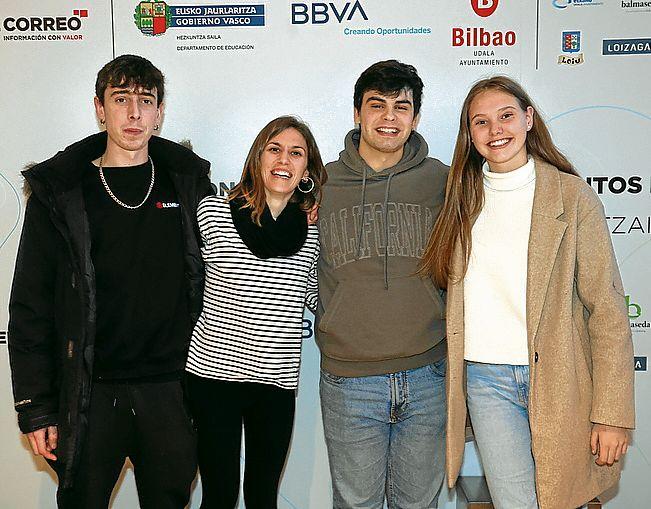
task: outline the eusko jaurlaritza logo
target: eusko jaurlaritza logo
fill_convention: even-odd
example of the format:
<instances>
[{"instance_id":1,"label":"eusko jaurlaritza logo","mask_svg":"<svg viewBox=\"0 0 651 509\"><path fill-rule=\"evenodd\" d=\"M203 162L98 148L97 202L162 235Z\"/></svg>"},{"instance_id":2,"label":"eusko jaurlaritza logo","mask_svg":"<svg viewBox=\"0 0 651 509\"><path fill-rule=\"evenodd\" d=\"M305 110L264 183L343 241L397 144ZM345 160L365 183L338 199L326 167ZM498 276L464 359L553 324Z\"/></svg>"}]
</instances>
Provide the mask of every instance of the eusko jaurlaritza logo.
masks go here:
<instances>
[{"instance_id":1,"label":"eusko jaurlaritza logo","mask_svg":"<svg viewBox=\"0 0 651 509\"><path fill-rule=\"evenodd\" d=\"M141 2L136 7L134 15L134 20L137 27L146 35L161 35L168 29L171 23L171 11L165 2Z\"/></svg>"},{"instance_id":2,"label":"eusko jaurlaritza logo","mask_svg":"<svg viewBox=\"0 0 651 509\"><path fill-rule=\"evenodd\" d=\"M179 6L169 5L163 1L142 1L135 7L134 21L139 30L145 35L156 36L164 34L168 29L183 28L212 28L260 26L265 26L265 8L263 4L247 5L187 5Z\"/></svg>"}]
</instances>

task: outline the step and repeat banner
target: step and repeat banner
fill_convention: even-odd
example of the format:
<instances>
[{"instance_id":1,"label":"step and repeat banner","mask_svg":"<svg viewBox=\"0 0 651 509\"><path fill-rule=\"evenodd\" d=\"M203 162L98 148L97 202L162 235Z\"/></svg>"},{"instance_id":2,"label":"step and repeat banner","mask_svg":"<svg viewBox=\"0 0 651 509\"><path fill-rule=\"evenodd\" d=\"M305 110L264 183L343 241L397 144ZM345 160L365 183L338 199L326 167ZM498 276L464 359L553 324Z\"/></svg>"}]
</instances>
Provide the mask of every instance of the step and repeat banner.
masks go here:
<instances>
[{"instance_id":1,"label":"step and repeat banner","mask_svg":"<svg viewBox=\"0 0 651 509\"><path fill-rule=\"evenodd\" d=\"M353 122L352 88L361 71L375 61L393 58L415 65L425 84L422 114L418 129L429 143L431 154L449 164L456 135L460 106L472 81L498 73L519 79L537 102L540 113L548 120L555 140L602 199L625 284L635 347L637 426L621 482L604 506L610 509L640 509L651 507L651 378L647 370L651 343L651 163L648 156L651 134L651 2L623 0L357 0L351 1L179 0L140 2L133 0L1 0L0 9L0 450L0 508L38 509L53 508L56 485L46 463L32 456L18 429L13 408L7 350L7 305L24 208L20 171L28 162L45 160L61 148L100 129L93 107L95 73L114 56L130 52L147 57L165 73L167 81L165 112L161 135L172 140L190 140L195 151L212 162L212 179L223 194L239 179L243 161L256 134L270 119L283 114L296 114L311 125L326 161L335 159ZM279 500L280 509L325 509L331 506L330 484L318 399L318 352L314 344L312 316L306 316L296 424ZM137 498L131 469L126 467L114 496L113 508L137 508ZM473 446L469 444L463 472L478 475L482 470ZM443 491L440 508L455 508L455 494ZM199 479L190 507L200 507Z\"/></svg>"}]
</instances>

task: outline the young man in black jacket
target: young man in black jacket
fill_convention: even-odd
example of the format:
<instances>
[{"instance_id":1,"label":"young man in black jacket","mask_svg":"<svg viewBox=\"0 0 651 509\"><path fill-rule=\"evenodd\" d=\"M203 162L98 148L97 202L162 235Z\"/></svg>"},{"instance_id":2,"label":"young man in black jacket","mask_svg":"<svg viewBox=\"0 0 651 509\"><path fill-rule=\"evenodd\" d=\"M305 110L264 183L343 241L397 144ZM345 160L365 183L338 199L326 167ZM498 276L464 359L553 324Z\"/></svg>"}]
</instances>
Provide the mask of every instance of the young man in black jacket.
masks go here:
<instances>
[{"instance_id":1,"label":"young man in black jacket","mask_svg":"<svg viewBox=\"0 0 651 509\"><path fill-rule=\"evenodd\" d=\"M203 272L195 214L198 202L210 192L209 163L180 145L152 135L159 129L164 99L164 75L146 59L125 54L104 66L97 75L95 105L99 121L107 129L73 144L50 159L23 172L31 195L28 200L10 300L9 347L15 402L20 429L25 433L35 454L44 456L59 476L58 505L62 508L105 509L127 456L133 462L141 508L182 508L187 504L196 470L195 434L184 404L181 380L191 330L201 307Z\"/></svg>"}]
</instances>

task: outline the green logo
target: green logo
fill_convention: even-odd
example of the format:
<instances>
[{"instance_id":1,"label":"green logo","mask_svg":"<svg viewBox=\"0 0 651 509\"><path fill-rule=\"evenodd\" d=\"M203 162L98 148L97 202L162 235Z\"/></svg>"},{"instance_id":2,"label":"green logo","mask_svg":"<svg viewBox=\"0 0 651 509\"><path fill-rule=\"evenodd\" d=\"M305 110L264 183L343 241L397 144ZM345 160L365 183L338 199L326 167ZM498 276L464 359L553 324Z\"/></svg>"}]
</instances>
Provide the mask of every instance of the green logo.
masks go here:
<instances>
[{"instance_id":1,"label":"green logo","mask_svg":"<svg viewBox=\"0 0 651 509\"><path fill-rule=\"evenodd\" d=\"M626 294L625 299L627 306L629 319L632 319L639 318L641 315L642 308L639 304L630 302L630 296Z\"/></svg>"}]
</instances>

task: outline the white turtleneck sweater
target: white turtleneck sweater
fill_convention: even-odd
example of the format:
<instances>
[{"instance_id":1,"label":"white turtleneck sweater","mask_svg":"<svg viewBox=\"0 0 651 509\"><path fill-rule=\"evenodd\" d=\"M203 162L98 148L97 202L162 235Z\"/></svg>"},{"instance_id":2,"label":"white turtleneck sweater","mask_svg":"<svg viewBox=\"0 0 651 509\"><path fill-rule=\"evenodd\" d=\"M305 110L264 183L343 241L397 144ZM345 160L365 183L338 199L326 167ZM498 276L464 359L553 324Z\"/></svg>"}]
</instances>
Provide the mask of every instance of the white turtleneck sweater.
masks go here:
<instances>
[{"instance_id":1,"label":"white turtleneck sweater","mask_svg":"<svg viewBox=\"0 0 651 509\"><path fill-rule=\"evenodd\" d=\"M530 158L525 165L508 173L490 173L487 163L483 166L485 200L483 208L472 229L472 249L467 272L464 281L464 311L465 359L470 361L497 364L528 365L526 314L526 290L528 245L535 184L534 160Z\"/></svg>"}]
</instances>

